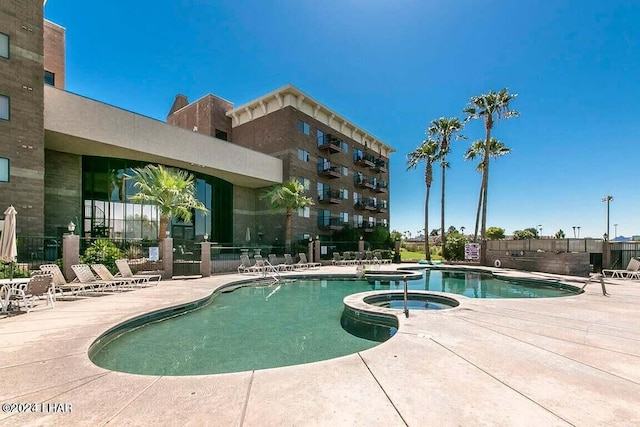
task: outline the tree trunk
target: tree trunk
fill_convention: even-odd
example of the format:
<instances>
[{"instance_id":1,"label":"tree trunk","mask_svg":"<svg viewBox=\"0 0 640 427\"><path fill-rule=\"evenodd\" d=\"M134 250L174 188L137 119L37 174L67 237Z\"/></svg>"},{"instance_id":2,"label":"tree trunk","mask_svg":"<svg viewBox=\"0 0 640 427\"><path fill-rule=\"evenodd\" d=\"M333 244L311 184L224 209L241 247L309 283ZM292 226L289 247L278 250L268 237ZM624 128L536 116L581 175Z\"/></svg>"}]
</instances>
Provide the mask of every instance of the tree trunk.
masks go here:
<instances>
[{"instance_id":1,"label":"tree trunk","mask_svg":"<svg viewBox=\"0 0 640 427\"><path fill-rule=\"evenodd\" d=\"M445 178L446 164L443 157L442 162L442 180L441 203L441 234L442 254L444 260L444 255L446 242L445 225Z\"/></svg>"},{"instance_id":2,"label":"tree trunk","mask_svg":"<svg viewBox=\"0 0 640 427\"><path fill-rule=\"evenodd\" d=\"M291 229L292 217L293 213L292 209L287 209L286 211L286 215L285 238L285 253L291 253Z\"/></svg>"},{"instance_id":3,"label":"tree trunk","mask_svg":"<svg viewBox=\"0 0 640 427\"><path fill-rule=\"evenodd\" d=\"M483 197L483 190L484 188L482 184L482 178L481 180L481 184L480 188L479 195L477 210L475 222L474 238L474 242L477 242L478 233L479 229L480 217L482 205Z\"/></svg>"},{"instance_id":4,"label":"tree trunk","mask_svg":"<svg viewBox=\"0 0 640 427\"><path fill-rule=\"evenodd\" d=\"M158 235L158 240L162 240L166 238L166 232L168 227L169 217L167 216L160 216L159 230Z\"/></svg>"},{"instance_id":5,"label":"tree trunk","mask_svg":"<svg viewBox=\"0 0 640 427\"><path fill-rule=\"evenodd\" d=\"M486 134L485 150L484 154L483 169L483 175L482 186L483 190L482 211L481 238L484 242L486 239L487 205L488 199L487 197L488 193L489 160L490 152L490 142L492 123L492 117L488 116L485 124Z\"/></svg>"},{"instance_id":6,"label":"tree trunk","mask_svg":"<svg viewBox=\"0 0 640 427\"><path fill-rule=\"evenodd\" d=\"M428 229L429 231L428 213L429 203L430 189L430 185L426 186L425 209L425 229L424 233L425 237L425 258L427 261L431 261L429 242L429 234Z\"/></svg>"}]
</instances>

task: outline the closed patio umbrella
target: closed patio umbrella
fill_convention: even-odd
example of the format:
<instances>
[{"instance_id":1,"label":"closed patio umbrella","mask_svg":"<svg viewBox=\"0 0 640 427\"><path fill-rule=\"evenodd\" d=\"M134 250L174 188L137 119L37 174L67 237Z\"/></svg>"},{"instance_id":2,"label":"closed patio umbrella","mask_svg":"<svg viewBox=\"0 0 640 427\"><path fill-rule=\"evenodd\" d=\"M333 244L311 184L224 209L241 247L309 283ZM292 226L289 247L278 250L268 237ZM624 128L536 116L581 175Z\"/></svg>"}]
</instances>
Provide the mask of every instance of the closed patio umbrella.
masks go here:
<instances>
[{"instance_id":1,"label":"closed patio umbrella","mask_svg":"<svg viewBox=\"0 0 640 427\"><path fill-rule=\"evenodd\" d=\"M249 227L248 226L246 230L246 234L245 238L248 243L251 239L251 231Z\"/></svg>"},{"instance_id":2,"label":"closed patio umbrella","mask_svg":"<svg viewBox=\"0 0 640 427\"><path fill-rule=\"evenodd\" d=\"M11 263L10 275L13 279L13 263L16 259L17 255L16 232L16 216L17 212L13 206L9 206L4 213L4 224L1 237L0 235L0 260Z\"/></svg>"}]
</instances>

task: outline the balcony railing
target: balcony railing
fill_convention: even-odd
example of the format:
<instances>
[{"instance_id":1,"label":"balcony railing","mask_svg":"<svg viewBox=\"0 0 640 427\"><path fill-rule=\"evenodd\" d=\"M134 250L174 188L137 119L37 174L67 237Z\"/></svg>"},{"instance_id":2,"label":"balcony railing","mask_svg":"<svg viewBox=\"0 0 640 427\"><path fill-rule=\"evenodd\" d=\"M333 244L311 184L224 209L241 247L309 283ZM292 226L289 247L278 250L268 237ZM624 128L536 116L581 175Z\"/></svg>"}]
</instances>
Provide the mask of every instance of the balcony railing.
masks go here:
<instances>
[{"instance_id":1,"label":"balcony railing","mask_svg":"<svg viewBox=\"0 0 640 427\"><path fill-rule=\"evenodd\" d=\"M381 213L384 213L388 211L388 205L386 201L380 201L377 206L377 211Z\"/></svg>"},{"instance_id":2,"label":"balcony railing","mask_svg":"<svg viewBox=\"0 0 640 427\"><path fill-rule=\"evenodd\" d=\"M340 191L336 190L329 189L325 189L318 194L318 201L324 203L339 204L342 200L342 195Z\"/></svg>"},{"instance_id":3,"label":"balcony railing","mask_svg":"<svg viewBox=\"0 0 640 427\"><path fill-rule=\"evenodd\" d=\"M374 165L370 167L377 172L387 172L387 163L386 161L379 158L375 159L374 164Z\"/></svg>"},{"instance_id":4,"label":"balcony railing","mask_svg":"<svg viewBox=\"0 0 640 427\"><path fill-rule=\"evenodd\" d=\"M388 191L388 183L384 181L378 181L376 187L376 191L379 193L387 193Z\"/></svg>"},{"instance_id":5,"label":"balcony railing","mask_svg":"<svg viewBox=\"0 0 640 427\"><path fill-rule=\"evenodd\" d=\"M374 177L370 177L365 179L365 187L371 189L376 189L377 185L377 179Z\"/></svg>"},{"instance_id":6,"label":"balcony railing","mask_svg":"<svg viewBox=\"0 0 640 427\"><path fill-rule=\"evenodd\" d=\"M371 178L361 174L356 174L354 177L354 185L358 187L364 188L375 189L376 185L376 183L375 178Z\"/></svg>"},{"instance_id":7,"label":"balcony railing","mask_svg":"<svg viewBox=\"0 0 640 427\"><path fill-rule=\"evenodd\" d=\"M366 210L370 210L374 211L377 210L377 201L374 199L368 199L364 201L365 207Z\"/></svg>"},{"instance_id":8,"label":"balcony railing","mask_svg":"<svg viewBox=\"0 0 640 427\"><path fill-rule=\"evenodd\" d=\"M366 154L354 153L354 164L365 167L372 168L375 166L375 157L371 156L372 155Z\"/></svg>"},{"instance_id":9,"label":"balcony railing","mask_svg":"<svg viewBox=\"0 0 640 427\"><path fill-rule=\"evenodd\" d=\"M342 230L346 224L342 218L338 217L318 217L318 227L322 229L333 230Z\"/></svg>"},{"instance_id":10,"label":"balcony railing","mask_svg":"<svg viewBox=\"0 0 640 427\"><path fill-rule=\"evenodd\" d=\"M333 135L329 134L326 134L318 138L318 149L323 150L334 153L342 152L342 141Z\"/></svg>"},{"instance_id":11,"label":"balcony railing","mask_svg":"<svg viewBox=\"0 0 640 427\"><path fill-rule=\"evenodd\" d=\"M340 165L336 165L329 162L322 162L324 163L319 163L317 167L319 175L328 177L332 179L341 177Z\"/></svg>"},{"instance_id":12,"label":"balcony railing","mask_svg":"<svg viewBox=\"0 0 640 427\"><path fill-rule=\"evenodd\" d=\"M371 232L375 228L375 224L370 222L364 221L354 221L354 228L367 232Z\"/></svg>"}]
</instances>

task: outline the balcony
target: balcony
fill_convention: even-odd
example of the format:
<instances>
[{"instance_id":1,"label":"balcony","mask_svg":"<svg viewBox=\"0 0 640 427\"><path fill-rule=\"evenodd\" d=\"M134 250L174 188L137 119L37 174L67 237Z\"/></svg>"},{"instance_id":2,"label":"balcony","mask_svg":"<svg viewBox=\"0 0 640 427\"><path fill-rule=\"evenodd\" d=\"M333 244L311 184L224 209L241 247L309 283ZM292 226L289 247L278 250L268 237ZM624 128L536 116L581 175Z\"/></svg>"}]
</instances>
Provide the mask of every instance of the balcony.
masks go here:
<instances>
[{"instance_id":1,"label":"balcony","mask_svg":"<svg viewBox=\"0 0 640 427\"><path fill-rule=\"evenodd\" d=\"M375 224L365 221L362 221L358 222L354 222L354 228L366 232L371 232L375 229Z\"/></svg>"},{"instance_id":2,"label":"balcony","mask_svg":"<svg viewBox=\"0 0 640 427\"><path fill-rule=\"evenodd\" d=\"M377 180L375 177L371 177L367 178L365 176L365 180L364 187L367 188L374 190L377 188Z\"/></svg>"},{"instance_id":3,"label":"balcony","mask_svg":"<svg viewBox=\"0 0 640 427\"><path fill-rule=\"evenodd\" d=\"M318 201L321 203L336 204L340 204L342 200L342 195L338 190L324 189L318 196Z\"/></svg>"},{"instance_id":4,"label":"balcony","mask_svg":"<svg viewBox=\"0 0 640 427\"><path fill-rule=\"evenodd\" d=\"M388 210L388 204L385 202L387 201L381 201L377 206L377 212L382 213L386 213Z\"/></svg>"},{"instance_id":5,"label":"balcony","mask_svg":"<svg viewBox=\"0 0 640 427\"><path fill-rule=\"evenodd\" d=\"M379 158L375 159L374 163L371 167L371 169L377 172L381 172L382 173L387 172L387 163L386 161Z\"/></svg>"},{"instance_id":6,"label":"balcony","mask_svg":"<svg viewBox=\"0 0 640 427\"><path fill-rule=\"evenodd\" d=\"M374 199L368 199L364 201L364 209L367 210L375 211L378 209L376 200Z\"/></svg>"},{"instance_id":7,"label":"balcony","mask_svg":"<svg viewBox=\"0 0 640 427\"><path fill-rule=\"evenodd\" d=\"M354 176L354 184L356 187L374 189L376 188L376 180L377 179L368 177L359 173Z\"/></svg>"},{"instance_id":8,"label":"balcony","mask_svg":"<svg viewBox=\"0 0 640 427\"><path fill-rule=\"evenodd\" d=\"M335 165L330 162L322 162L324 163L319 163L317 167L319 175L327 177L331 179L339 178L342 177L339 165Z\"/></svg>"},{"instance_id":9,"label":"balcony","mask_svg":"<svg viewBox=\"0 0 640 427\"><path fill-rule=\"evenodd\" d=\"M318 149L326 151L330 153L337 153L342 152L342 141L334 136L330 134L326 134L319 138L318 139Z\"/></svg>"},{"instance_id":10,"label":"balcony","mask_svg":"<svg viewBox=\"0 0 640 427\"><path fill-rule=\"evenodd\" d=\"M376 192L381 193L387 193L388 191L388 183L384 181L378 181L376 187Z\"/></svg>"},{"instance_id":11,"label":"balcony","mask_svg":"<svg viewBox=\"0 0 640 427\"><path fill-rule=\"evenodd\" d=\"M359 210L364 210L366 205L364 201L362 200L356 200L354 204L354 209Z\"/></svg>"},{"instance_id":12,"label":"balcony","mask_svg":"<svg viewBox=\"0 0 640 427\"><path fill-rule=\"evenodd\" d=\"M345 227L345 223L342 218L336 217L319 217L318 220L318 228L326 230L341 230Z\"/></svg>"},{"instance_id":13,"label":"balcony","mask_svg":"<svg viewBox=\"0 0 640 427\"><path fill-rule=\"evenodd\" d=\"M354 164L365 167L372 168L375 166L375 161L376 159L372 156L368 154L364 154L354 153Z\"/></svg>"}]
</instances>

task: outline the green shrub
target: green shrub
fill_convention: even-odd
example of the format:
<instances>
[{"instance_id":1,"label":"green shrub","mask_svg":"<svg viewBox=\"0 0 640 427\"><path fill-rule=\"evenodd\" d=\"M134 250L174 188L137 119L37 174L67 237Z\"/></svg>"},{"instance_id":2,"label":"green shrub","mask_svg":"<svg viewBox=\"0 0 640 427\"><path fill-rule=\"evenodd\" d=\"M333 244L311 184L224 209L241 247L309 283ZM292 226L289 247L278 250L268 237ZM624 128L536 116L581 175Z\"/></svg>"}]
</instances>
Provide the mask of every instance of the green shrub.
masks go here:
<instances>
[{"instance_id":1,"label":"green shrub","mask_svg":"<svg viewBox=\"0 0 640 427\"><path fill-rule=\"evenodd\" d=\"M84 255L80 257L80 262L88 265L102 263L113 273L117 272L118 270L115 264L115 260L123 258L123 256L120 250L112 241L105 239L97 239L86 250Z\"/></svg>"}]
</instances>

